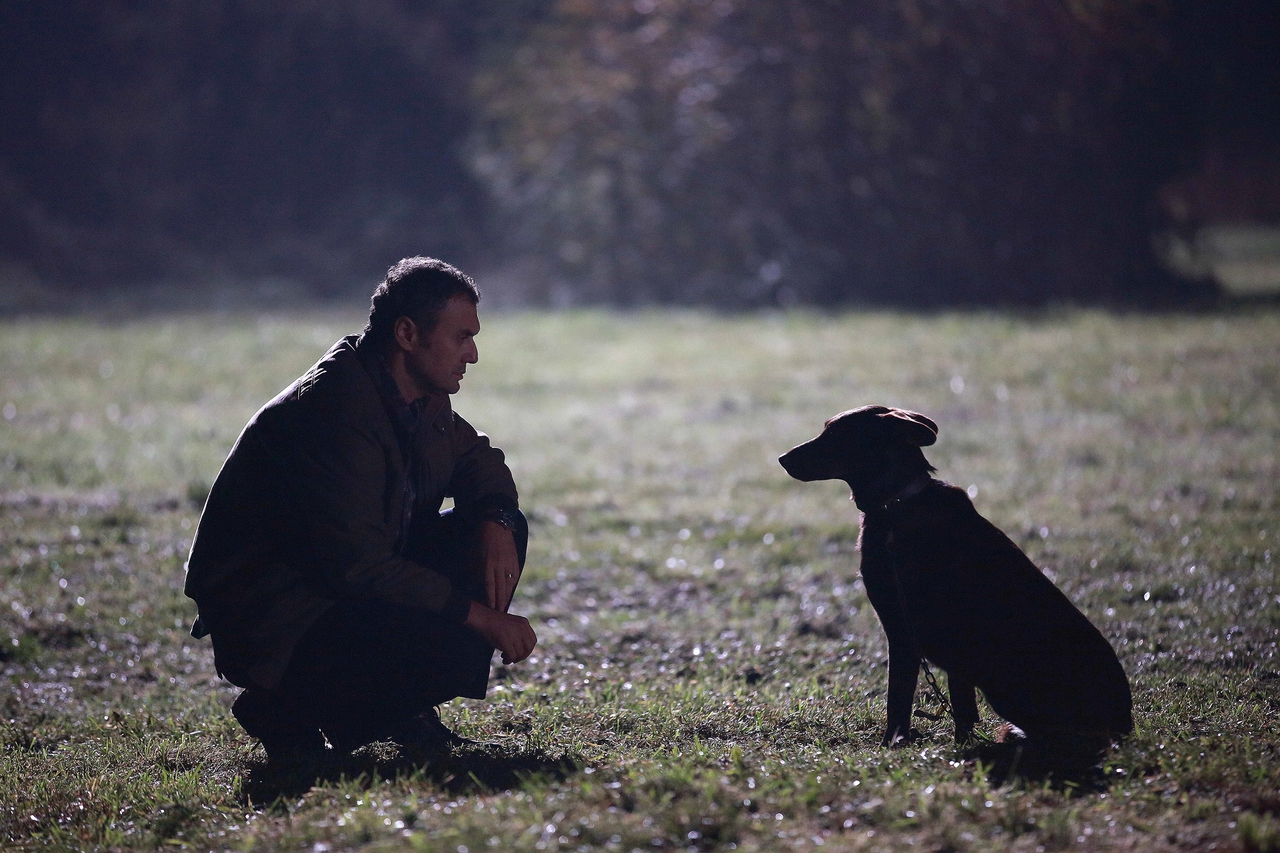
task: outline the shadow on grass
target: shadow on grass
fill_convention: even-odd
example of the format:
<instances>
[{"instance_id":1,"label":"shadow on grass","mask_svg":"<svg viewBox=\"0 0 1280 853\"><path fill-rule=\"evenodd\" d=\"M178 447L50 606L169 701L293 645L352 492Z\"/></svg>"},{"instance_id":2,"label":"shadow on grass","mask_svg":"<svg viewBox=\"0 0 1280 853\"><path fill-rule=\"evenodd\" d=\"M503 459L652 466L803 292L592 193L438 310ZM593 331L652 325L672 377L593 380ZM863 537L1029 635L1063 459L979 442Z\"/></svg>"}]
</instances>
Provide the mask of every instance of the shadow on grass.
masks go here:
<instances>
[{"instance_id":1,"label":"shadow on grass","mask_svg":"<svg viewBox=\"0 0 1280 853\"><path fill-rule=\"evenodd\" d=\"M1093 739L1047 739L1034 737L1003 742L982 742L968 750L969 756L978 760L986 770L988 781L995 786L1018 782L1049 786L1058 791L1093 792L1105 791L1109 785L1104 763L1111 744Z\"/></svg>"},{"instance_id":2,"label":"shadow on grass","mask_svg":"<svg viewBox=\"0 0 1280 853\"><path fill-rule=\"evenodd\" d=\"M537 750L518 750L499 744L472 744L429 754L415 754L390 742L379 742L361 748L348 755L339 756L332 753L322 761L304 766L286 766L265 762L249 765L242 779L240 798L243 802L256 808L270 807L286 799L299 797L316 786L355 780L362 787L368 787L377 780L401 778L420 780L447 793L463 795L519 788L531 779L560 781L567 778L579 769L575 761L562 756L554 757Z\"/></svg>"}]
</instances>

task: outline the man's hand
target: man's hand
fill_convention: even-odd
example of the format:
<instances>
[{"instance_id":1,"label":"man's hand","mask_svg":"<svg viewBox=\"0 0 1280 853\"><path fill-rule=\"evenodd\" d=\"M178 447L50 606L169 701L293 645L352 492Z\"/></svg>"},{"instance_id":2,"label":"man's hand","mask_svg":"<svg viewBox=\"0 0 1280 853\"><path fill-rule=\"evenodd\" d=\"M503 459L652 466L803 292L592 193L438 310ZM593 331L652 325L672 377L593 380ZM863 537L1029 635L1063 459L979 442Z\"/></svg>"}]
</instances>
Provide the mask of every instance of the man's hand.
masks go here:
<instances>
[{"instance_id":1,"label":"man's hand","mask_svg":"<svg viewBox=\"0 0 1280 853\"><path fill-rule=\"evenodd\" d=\"M502 659L504 664L516 663L526 658L536 646L537 637L526 617L508 614L472 600L465 625L475 631L490 644L502 652Z\"/></svg>"},{"instance_id":2,"label":"man's hand","mask_svg":"<svg viewBox=\"0 0 1280 853\"><path fill-rule=\"evenodd\" d=\"M510 605L515 588L521 573L513 533L496 522L487 520L481 524L480 543L480 561L484 574L488 607L505 613Z\"/></svg>"}]
</instances>

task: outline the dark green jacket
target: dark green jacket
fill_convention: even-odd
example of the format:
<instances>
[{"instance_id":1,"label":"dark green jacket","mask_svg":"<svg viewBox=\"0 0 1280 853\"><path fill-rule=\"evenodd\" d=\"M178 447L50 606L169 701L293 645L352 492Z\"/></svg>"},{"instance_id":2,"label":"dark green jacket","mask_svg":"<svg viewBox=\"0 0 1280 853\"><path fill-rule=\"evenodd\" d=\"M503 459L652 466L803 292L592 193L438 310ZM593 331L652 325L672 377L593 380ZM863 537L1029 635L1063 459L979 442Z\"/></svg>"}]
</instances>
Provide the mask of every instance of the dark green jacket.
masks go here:
<instances>
[{"instance_id":1,"label":"dark green jacket","mask_svg":"<svg viewBox=\"0 0 1280 853\"><path fill-rule=\"evenodd\" d=\"M397 554L404 514L405 477L413 474L417 498L415 512L437 512L448 495L460 509L490 502L514 506L518 494L502 453L451 409L447 395L427 399L414 438L414 472L407 471L392 413L356 349L355 335L339 341L320 361L253 416L238 439L211 489L189 557L185 591L199 606L195 635L212 634L217 669L236 685L274 687L283 674L295 644L322 613L338 601L375 599L419 606L461 622L470 604L443 576Z\"/></svg>"}]
</instances>

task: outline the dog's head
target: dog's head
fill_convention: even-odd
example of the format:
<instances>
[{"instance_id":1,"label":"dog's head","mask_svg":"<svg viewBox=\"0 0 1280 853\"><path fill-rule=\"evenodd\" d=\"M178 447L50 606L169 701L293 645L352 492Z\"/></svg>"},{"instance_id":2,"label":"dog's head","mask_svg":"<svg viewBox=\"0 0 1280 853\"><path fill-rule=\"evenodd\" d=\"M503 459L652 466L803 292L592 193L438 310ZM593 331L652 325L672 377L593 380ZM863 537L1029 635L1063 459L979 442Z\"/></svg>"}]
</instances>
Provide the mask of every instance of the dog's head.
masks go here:
<instances>
[{"instance_id":1,"label":"dog's head","mask_svg":"<svg viewBox=\"0 0 1280 853\"><path fill-rule=\"evenodd\" d=\"M805 482L833 479L845 480L849 484L856 498L862 496L885 476L887 465L905 465L925 471L932 470L918 448L935 444L938 426L928 417L912 411L876 405L870 405L844 412L829 419L818 436L793 448L778 459L791 477Z\"/></svg>"}]
</instances>

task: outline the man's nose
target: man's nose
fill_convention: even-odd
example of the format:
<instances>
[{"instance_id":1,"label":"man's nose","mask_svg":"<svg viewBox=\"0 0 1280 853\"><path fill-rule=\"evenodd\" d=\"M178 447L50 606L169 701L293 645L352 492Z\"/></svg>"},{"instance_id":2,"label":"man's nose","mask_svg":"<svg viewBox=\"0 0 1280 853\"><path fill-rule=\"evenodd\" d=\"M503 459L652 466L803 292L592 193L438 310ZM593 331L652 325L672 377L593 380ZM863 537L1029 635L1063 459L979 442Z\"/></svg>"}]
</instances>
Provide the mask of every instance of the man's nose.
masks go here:
<instances>
[{"instance_id":1,"label":"man's nose","mask_svg":"<svg viewBox=\"0 0 1280 853\"><path fill-rule=\"evenodd\" d=\"M474 364L478 363L478 349L475 343L471 342L465 355L465 363Z\"/></svg>"}]
</instances>

